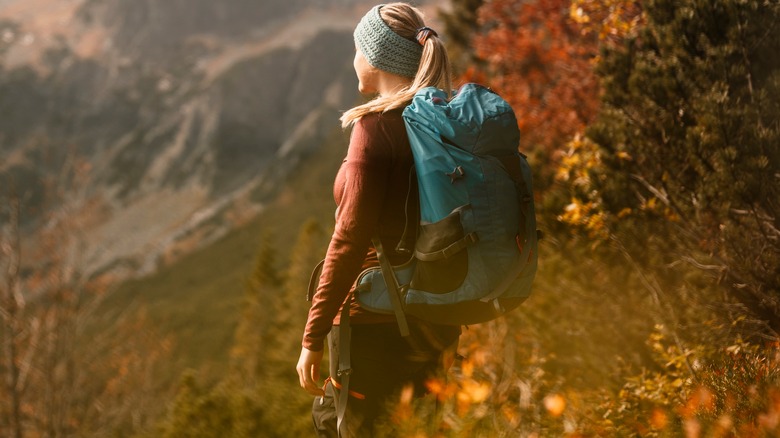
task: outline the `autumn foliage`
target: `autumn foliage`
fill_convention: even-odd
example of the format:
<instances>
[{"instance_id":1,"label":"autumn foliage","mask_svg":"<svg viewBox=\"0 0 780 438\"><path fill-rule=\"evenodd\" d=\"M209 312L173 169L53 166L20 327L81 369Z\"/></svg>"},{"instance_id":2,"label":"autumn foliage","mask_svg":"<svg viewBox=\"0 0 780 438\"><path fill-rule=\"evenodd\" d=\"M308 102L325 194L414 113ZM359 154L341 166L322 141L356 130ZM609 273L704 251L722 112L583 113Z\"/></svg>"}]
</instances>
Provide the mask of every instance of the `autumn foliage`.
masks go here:
<instances>
[{"instance_id":1,"label":"autumn foliage","mask_svg":"<svg viewBox=\"0 0 780 438\"><path fill-rule=\"evenodd\" d=\"M456 40L462 80L484 82L509 100L516 110L522 137L520 147L534 167L540 219L540 266L531 298L507 317L464 329L456 360L447 374L430 378L427 397L416 400L410 390L398 394L385 425L398 437L780 437L780 91L780 3L760 0L454 0L461 32ZM246 294L225 375L213 383L193 372L184 373L172 404L161 403L156 418L149 420L147 376L169 347L151 336L121 348L98 336L111 355L86 363L72 340L90 333L79 323L91 313L90 288L62 258L22 286L15 266L19 253L13 230L2 233L2 324L4 392L0 393L0 432L34 431L34 436L65 436L89 430L102 437L124 428L145 436L298 436L310 432L310 398L298 389L293 369L307 307L301 296L310 268L324 249L326 235L314 221L303 226L289 258L280 264L270 243L263 242L245 286ZM49 287L48 298L60 307L20 306L16 287ZM138 316L124 320L112 335L143 332L146 323ZM81 399L51 398L57 394L76 395L60 388L83 383ZM59 226L84 225L76 213ZM34 351L34 366L25 364L26 351Z\"/></svg>"},{"instance_id":2,"label":"autumn foliage","mask_svg":"<svg viewBox=\"0 0 780 438\"><path fill-rule=\"evenodd\" d=\"M16 193L14 182L9 178L0 194L0 218L8 218L0 225L0 344L2 348L0 370L3 386L0 392L0 435L14 438L107 435L123 428L143 427L155 416L153 400L160 394L157 382L149 378L168 355L171 341L159 335L144 311L108 310L102 304L111 290L111 278L98 275L89 276L84 273L83 237L102 208L99 201L85 194L89 179L89 166L75 159L64 165L58 180L45 182L52 207L35 235L34 245L22 238L21 216L25 211L23 198Z\"/></svg>"},{"instance_id":3,"label":"autumn foliage","mask_svg":"<svg viewBox=\"0 0 780 438\"><path fill-rule=\"evenodd\" d=\"M596 56L598 39L578 23L569 18L569 0L552 0L529 2L498 0L487 2L480 8L478 16L479 24L485 31L473 36L473 46L476 56L485 66L472 66L465 75L464 81L486 81L516 108L521 135L521 143L525 149L543 147L549 153L585 127L598 111L598 83L592 66Z\"/></svg>"},{"instance_id":4,"label":"autumn foliage","mask_svg":"<svg viewBox=\"0 0 780 438\"><path fill-rule=\"evenodd\" d=\"M777 199L780 137L778 98L780 70L776 55L780 49L780 8L776 2L734 1L497 0L484 2L477 13L479 28L472 40L476 61L466 69L466 80L485 81L510 100L518 114L522 137L520 149L530 154L537 171L542 226L547 233L541 247L540 268L533 297L506 321L472 328L463 339L464 365L446 379L432 383L432 392L445 395L439 418L421 402L418 413L437 419L424 436L774 436L780 433L780 356L777 327L780 254Z\"/></svg>"}]
</instances>

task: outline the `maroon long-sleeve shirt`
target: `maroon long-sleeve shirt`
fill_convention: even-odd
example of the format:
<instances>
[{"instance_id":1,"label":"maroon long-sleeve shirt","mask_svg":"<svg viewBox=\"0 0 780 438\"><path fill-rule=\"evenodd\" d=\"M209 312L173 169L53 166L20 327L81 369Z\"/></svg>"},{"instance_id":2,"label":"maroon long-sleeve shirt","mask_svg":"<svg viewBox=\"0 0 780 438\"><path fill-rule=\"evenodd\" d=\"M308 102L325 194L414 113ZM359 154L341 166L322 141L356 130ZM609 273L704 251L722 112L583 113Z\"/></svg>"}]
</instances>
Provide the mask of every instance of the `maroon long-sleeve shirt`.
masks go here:
<instances>
[{"instance_id":1,"label":"maroon long-sleeve shirt","mask_svg":"<svg viewBox=\"0 0 780 438\"><path fill-rule=\"evenodd\" d=\"M383 113L374 113L362 117L354 125L347 154L336 177L334 185L334 197L337 205L335 229L328 248L318 288L313 298L302 342L304 347L313 351L322 351L325 338L333 325L338 323L339 311L360 272L365 268L378 265L371 239L375 236L379 237L391 263L401 264L409 257L395 251L407 224L415 226L418 217L417 182L410 174L413 166L413 158L400 109ZM350 311L350 324L394 322L395 316L375 313L363 309L353 301Z\"/></svg>"}]
</instances>

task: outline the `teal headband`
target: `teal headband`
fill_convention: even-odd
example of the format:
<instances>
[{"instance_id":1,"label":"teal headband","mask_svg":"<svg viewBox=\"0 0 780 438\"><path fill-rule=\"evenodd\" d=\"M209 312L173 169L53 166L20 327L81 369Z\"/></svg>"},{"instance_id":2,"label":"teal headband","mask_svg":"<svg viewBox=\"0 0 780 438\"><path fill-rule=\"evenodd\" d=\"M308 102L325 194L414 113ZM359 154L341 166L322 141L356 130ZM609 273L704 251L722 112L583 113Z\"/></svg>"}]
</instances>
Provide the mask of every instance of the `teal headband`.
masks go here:
<instances>
[{"instance_id":1,"label":"teal headband","mask_svg":"<svg viewBox=\"0 0 780 438\"><path fill-rule=\"evenodd\" d=\"M361 20L354 31L354 39L357 47L366 59L370 65L384 71L405 77L414 78L417 72L422 54L422 47L418 42L401 37L388 26L380 16L379 10L383 5L373 7Z\"/></svg>"}]
</instances>

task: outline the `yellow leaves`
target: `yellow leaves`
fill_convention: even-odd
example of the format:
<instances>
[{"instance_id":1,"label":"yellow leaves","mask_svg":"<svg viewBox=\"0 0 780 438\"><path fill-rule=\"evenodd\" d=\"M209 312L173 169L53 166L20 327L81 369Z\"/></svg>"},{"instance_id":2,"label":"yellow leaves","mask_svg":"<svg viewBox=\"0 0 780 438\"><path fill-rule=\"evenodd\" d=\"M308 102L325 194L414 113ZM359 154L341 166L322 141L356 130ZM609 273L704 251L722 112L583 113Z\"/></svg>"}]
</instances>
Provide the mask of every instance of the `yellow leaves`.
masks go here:
<instances>
[{"instance_id":1,"label":"yellow leaves","mask_svg":"<svg viewBox=\"0 0 780 438\"><path fill-rule=\"evenodd\" d=\"M474 362L471 360L467 360L462 363L461 370L462 375L467 377L471 377L473 374L474 366Z\"/></svg>"},{"instance_id":2,"label":"yellow leaves","mask_svg":"<svg viewBox=\"0 0 780 438\"><path fill-rule=\"evenodd\" d=\"M571 203L566 206L563 213L557 217L559 221L572 225L584 227L588 233L589 237L604 240L608 238L609 232L606 223L607 216L605 212L601 211L598 203L592 201L584 203L578 199L572 198Z\"/></svg>"},{"instance_id":3,"label":"yellow leaves","mask_svg":"<svg viewBox=\"0 0 780 438\"><path fill-rule=\"evenodd\" d=\"M563 221L576 224L581 222L583 215L582 211L585 210L585 206L582 205L579 200L573 199L571 203L565 207L565 212L563 217Z\"/></svg>"},{"instance_id":4,"label":"yellow leaves","mask_svg":"<svg viewBox=\"0 0 780 438\"><path fill-rule=\"evenodd\" d=\"M570 7L570 16L573 20L579 24L589 23L591 19L590 15L586 14L582 7L579 7L576 1L573 1Z\"/></svg>"},{"instance_id":5,"label":"yellow leaves","mask_svg":"<svg viewBox=\"0 0 780 438\"><path fill-rule=\"evenodd\" d=\"M556 179L559 181L570 181L574 185L586 188L590 186L590 173L597 170L601 169L602 165L601 158L597 145L585 137L578 134L567 145L567 150L560 153L559 157L560 163L556 173Z\"/></svg>"},{"instance_id":6,"label":"yellow leaves","mask_svg":"<svg viewBox=\"0 0 780 438\"><path fill-rule=\"evenodd\" d=\"M601 41L608 40L620 40L634 34L644 18L641 8L636 0L573 0L570 8L569 15L572 20L582 26L584 33L596 33Z\"/></svg>"},{"instance_id":7,"label":"yellow leaves","mask_svg":"<svg viewBox=\"0 0 780 438\"><path fill-rule=\"evenodd\" d=\"M606 240L609 235L607 224L608 214L602 210L598 192L595 189L591 179L591 174L602 174L603 166L598 146L586 137L577 134L568 144L568 149L558 155L559 165L556 171L556 181L568 183L574 193L570 203L564 208L564 212L558 216L558 220L576 227L585 229L590 237L599 240Z\"/></svg>"},{"instance_id":8,"label":"yellow leaves","mask_svg":"<svg viewBox=\"0 0 780 438\"><path fill-rule=\"evenodd\" d=\"M459 401L466 403L481 403L486 401L491 392L491 385L486 382L479 382L473 379L467 379L461 383L461 388L457 395Z\"/></svg>"},{"instance_id":9,"label":"yellow leaves","mask_svg":"<svg viewBox=\"0 0 780 438\"><path fill-rule=\"evenodd\" d=\"M685 344L675 336L676 326L656 325L647 340L654 365L637 375L625 376L624 384L618 392L606 391L595 399L593 393L583 393L568 386L552 382L541 366L544 362L532 348L522 348L522 360L504 368L505 352L496 348L493 336L507 338L507 332L497 325L472 329L465 333L459 349L468 359L447 378L428 382L428 389L438 397L437 409L443 412L435 423L441 424L446 433L426 436L495 436L480 434L482 427L500 431L508 436L531 436L543 426L546 433L537 436L661 436L688 437L777 436L780 426L780 389L776 383L780 368L780 343L775 343L768 351L739 341L727 349ZM410 432L401 436L416 436ZM695 370L697 377L693 377L691 369Z\"/></svg>"},{"instance_id":10,"label":"yellow leaves","mask_svg":"<svg viewBox=\"0 0 780 438\"><path fill-rule=\"evenodd\" d=\"M651 213L671 222L678 222L680 219L679 215L663 201L654 196L643 200L643 201L639 207L639 210Z\"/></svg>"},{"instance_id":11,"label":"yellow leaves","mask_svg":"<svg viewBox=\"0 0 780 438\"><path fill-rule=\"evenodd\" d=\"M657 436L711 437L738 436L775 436L780 422L780 411L766 404L759 403L748 408L738 400L748 398L755 400L770 398L777 366L761 353L745 344L719 349L712 349L705 346L684 346L662 325L656 325L654 332L648 338L656 364L664 367L663 371L652 371L645 369L637 376L629 378L617 396L619 403L610 405L613 423L626 425L626 420L637 420L632 430L642 436L656 436L658 431L663 431ZM691 368L697 370L697 377L692 377ZM632 412L631 416L622 416L622 412ZM708 367L701 367L700 363L709 363ZM771 419L777 414L777 423ZM776 407L780 408L780 396Z\"/></svg>"},{"instance_id":12,"label":"yellow leaves","mask_svg":"<svg viewBox=\"0 0 780 438\"><path fill-rule=\"evenodd\" d=\"M658 204L658 199L654 197L653 197L646 200L643 207L646 209L650 210L654 210L657 208Z\"/></svg>"}]
</instances>

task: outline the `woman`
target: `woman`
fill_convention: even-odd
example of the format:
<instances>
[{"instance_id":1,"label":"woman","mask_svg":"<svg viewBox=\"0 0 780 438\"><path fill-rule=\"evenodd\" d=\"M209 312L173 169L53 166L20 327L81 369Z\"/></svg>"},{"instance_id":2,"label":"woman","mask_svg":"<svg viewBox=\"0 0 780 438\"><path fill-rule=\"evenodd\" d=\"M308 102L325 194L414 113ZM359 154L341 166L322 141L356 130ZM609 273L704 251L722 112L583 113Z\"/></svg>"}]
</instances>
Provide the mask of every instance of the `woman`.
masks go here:
<instances>
[{"instance_id":1,"label":"woman","mask_svg":"<svg viewBox=\"0 0 780 438\"><path fill-rule=\"evenodd\" d=\"M341 427L342 436L372 436L375 422L382 417L403 387L412 385L418 394L424 393L424 381L434 373L443 370L445 351L453 352L460 331L458 327L430 325L413 319L409 321L411 336L401 338L394 316L374 313L360 307L351 297L352 285L362 270L378 264L372 238L378 237L391 263L397 265L407 261L410 255L396 249L413 243L401 242L404 230L417 225L418 213L416 180L410 177L413 166L412 154L401 113L417 91L430 85L451 91L451 76L445 48L435 32L426 26L419 11L403 2L375 6L361 20L354 32L356 50L354 65L361 94L376 95L373 100L347 111L341 118L343 127L353 126L348 152L334 182L334 195L337 205L335 230L329 245L319 282L307 320L297 370L301 387L316 397L313 410L315 426L321 436L335 435L336 431L333 397L341 386L336 370L339 331L330 329L340 324L339 311L343 305L349 306L351 333L351 367L348 403ZM317 381L327 335L331 360L330 375L323 390Z\"/></svg>"}]
</instances>

